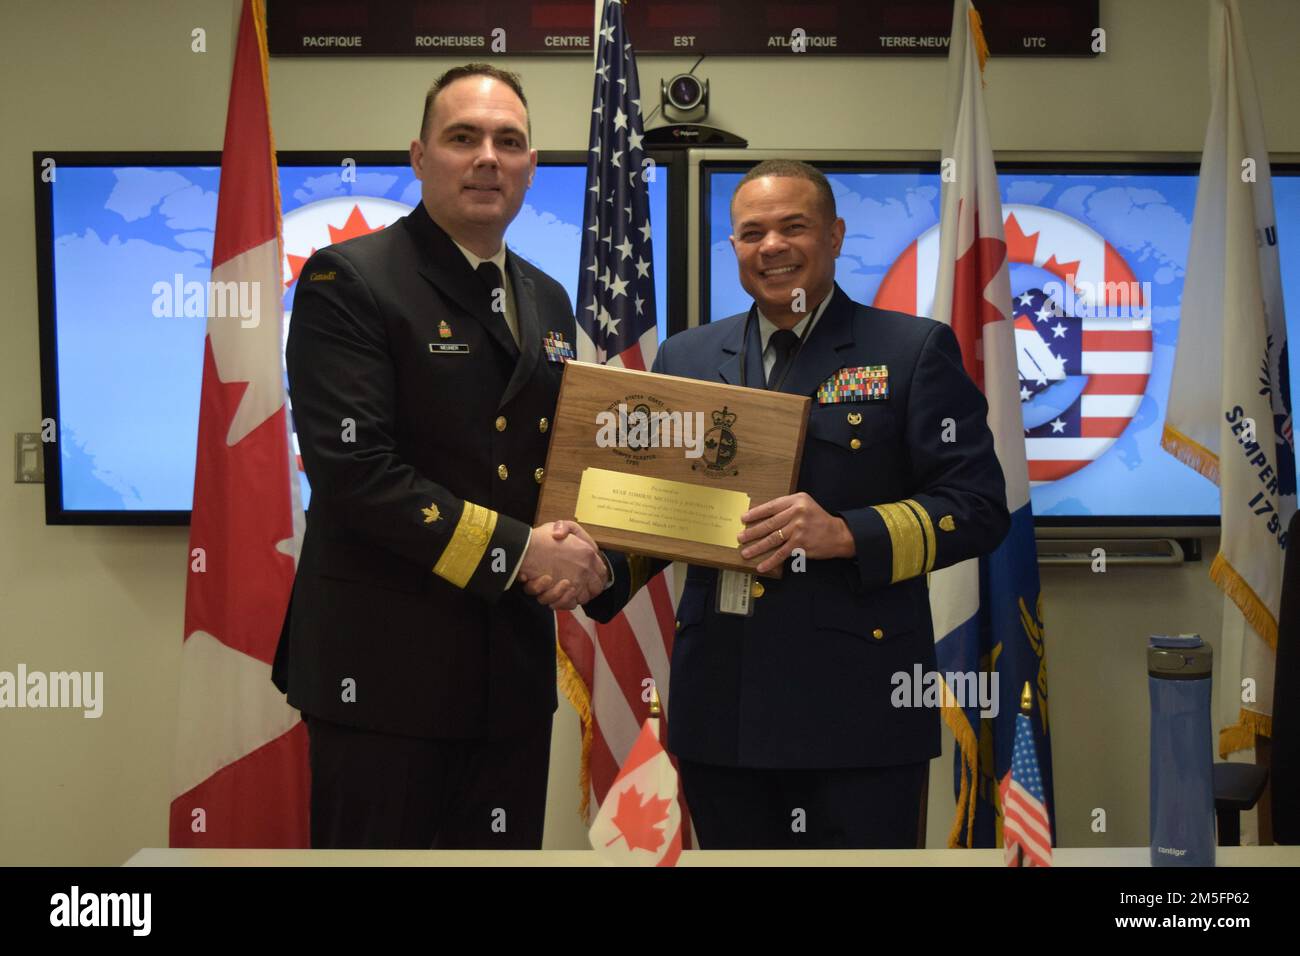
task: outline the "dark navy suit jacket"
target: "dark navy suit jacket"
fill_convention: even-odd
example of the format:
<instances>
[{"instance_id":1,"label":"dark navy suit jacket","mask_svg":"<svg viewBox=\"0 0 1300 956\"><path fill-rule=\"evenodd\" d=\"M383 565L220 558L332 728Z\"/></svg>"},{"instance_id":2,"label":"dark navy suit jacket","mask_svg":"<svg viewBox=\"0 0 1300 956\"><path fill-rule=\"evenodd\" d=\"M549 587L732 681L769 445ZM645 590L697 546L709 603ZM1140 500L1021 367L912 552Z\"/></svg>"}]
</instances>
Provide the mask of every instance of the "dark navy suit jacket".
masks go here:
<instances>
[{"instance_id":1,"label":"dark navy suit jacket","mask_svg":"<svg viewBox=\"0 0 1300 956\"><path fill-rule=\"evenodd\" d=\"M517 346L485 286L451 239L418 203L412 213L384 230L321 249L304 265L297 288L286 353L293 415L312 492L299 567L273 670L275 683L305 714L367 730L423 738L502 738L529 732L551 718L556 706L554 615L509 579L525 549L537 503L564 364L545 352L544 340L560 336L572 344L577 334L567 296L560 284L511 252L506 257L518 315L520 342Z\"/></svg>"},{"instance_id":2,"label":"dark navy suit jacket","mask_svg":"<svg viewBox=\"0 0 1300 956\"><path fill-rule=\"evenodd\" d=\"M716 570L691 565L679 604L667 706L670 751L680 756L714 765L777 768L833 768L886 766L927 760L941 753L938 710L894 707L895 675L936 668L926 573L993 550L1009 529L1004 480L986 421L987 403L964 370L955 336L943 323L854 303L839 287L798 353L781 390L814 397L797 486L825 509L844 518L857 544L854 559L808 560L802 573L786 568L782 580L761 579L763 592L750 619L716 612ZM660 346L653 371L739 385L741 360L747 361L747 384L763 387L758 319L749 334L748 355L740 356L746 313L677 334ZM584 609L598 620L609 620L664 562L614 553L615 584ZM889 385L885 398L844 402L818 402L818 387L842 369L886 365Z\"/></svg>"}]
</instances>

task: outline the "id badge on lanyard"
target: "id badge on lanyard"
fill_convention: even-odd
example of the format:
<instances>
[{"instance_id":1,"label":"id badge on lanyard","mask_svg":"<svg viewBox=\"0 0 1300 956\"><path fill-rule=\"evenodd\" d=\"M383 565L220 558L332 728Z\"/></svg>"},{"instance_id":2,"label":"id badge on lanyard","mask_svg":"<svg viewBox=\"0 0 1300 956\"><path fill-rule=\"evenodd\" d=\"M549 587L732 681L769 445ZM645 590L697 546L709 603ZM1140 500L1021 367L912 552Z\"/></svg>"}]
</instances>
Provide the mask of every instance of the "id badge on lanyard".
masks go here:
<instances>
[{"instance_id":1,"label":"id badge on lanyard","mask_svg":"<svg viewBox=\"0 0 1300 956\"><path fill-rule=\"evenodd\" d=\"M752 617L754 612L753 583L755 577L752 573L727 570L720 570L717 578L716 609L718 613Z\"/></svg>"}]
</instances>

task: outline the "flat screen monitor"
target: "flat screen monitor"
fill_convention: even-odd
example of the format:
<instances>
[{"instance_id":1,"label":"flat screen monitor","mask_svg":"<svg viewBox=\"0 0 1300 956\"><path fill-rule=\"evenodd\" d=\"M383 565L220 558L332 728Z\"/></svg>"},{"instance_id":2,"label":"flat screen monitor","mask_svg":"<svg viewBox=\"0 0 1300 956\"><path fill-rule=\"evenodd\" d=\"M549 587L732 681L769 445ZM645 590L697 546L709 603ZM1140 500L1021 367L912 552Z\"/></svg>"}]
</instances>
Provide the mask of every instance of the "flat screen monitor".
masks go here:
<instances>
[{"instance_id":1,"label":"flat screen monitor","mask_svg":"<svg viewBox=\"0 0 1300 956\"><path fill-rule=\"evenodd\" d=\"M1197 165L1184 163L998 163L1013 298L1022 402L1033 509L1039 526L1213 526L1219 521L1218 487L1162 450L1160 442L1172 370L1197 185ZM938 164L815 162L828 175L846 231L835 280L856 302L928 316L933 304L941 207ZM700 162L701 234L705 249L700 278L702 323L747 310L751 301L740 285L730 241L730 196L752 161ZM1300 333L1300 167L1275 164L1273 180L1290 340ZM1090 308L1065 279L1070 275L1132 291L1129 303L1106 300L1112 311Z\"/></svg>"},{"instance_id":2,"label":"flat screen monitor","mask_svg":"<svg viewBox=\"0 0 1300 956\"><path fill-rule=\"evenodd\" d=\"M46 454L46 522L72 524L179 524L187 522L191 505L206 318L198 308L186 308L186 286L209 280L220 171L219 153L36 153L35 158L44 415L57 422L56 454ZM419 201L420 188L403 153L280 153L278 159L283 220L286 335L300 268L315 249L391 225ZM563 284L573 303L577 292L587 154L542 152L534 182L506 236L507 246ZM659 335L667 334L669 312L682 312L669 297L669 200L672 160L667 157L649 183ZM305 504L311 491L300 469Z\"/></svg>"}]
</instances>

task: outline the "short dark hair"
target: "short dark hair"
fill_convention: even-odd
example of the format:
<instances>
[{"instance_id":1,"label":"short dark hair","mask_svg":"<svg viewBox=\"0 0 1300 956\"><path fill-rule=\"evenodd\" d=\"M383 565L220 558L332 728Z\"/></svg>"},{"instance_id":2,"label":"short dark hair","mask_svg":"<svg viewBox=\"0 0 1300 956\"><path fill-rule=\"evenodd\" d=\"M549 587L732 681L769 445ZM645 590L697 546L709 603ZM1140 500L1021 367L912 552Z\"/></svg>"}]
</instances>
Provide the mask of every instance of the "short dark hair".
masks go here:
<instances>
[{"instance_id":1,"label":"short dark hair","mask_svg":"<svg viewBox=\"0 0 1300 956\"><path fill-rule=\"evenodd\" d=\"M431 112L436 98L446 87L458 80L473 76L488 76L505 84L516 94L525 108L528 137L531 143L531 119L528 115L528 106L519 75L513 72L501 69L486 63L477 62L454 67L446 71L434 81L426 94L420 132L420 142L425 142L427 138Z\"/></svg>"},{"instance_id":2,"label":"short dark hair","mask_svg":"<svg viewBox=\"0 0 1300 956\"><path fill-rule=\"evenodd\" d=\"M822 172L810 164L801 161L783 160L766 160L759 163L748 171L739 182L733 192L731 203L733 207L736 196L742 187L757 179L770 176L802 179L814 183L831 221L837 218L836 202L830 183Z\"/></svg>"}]
</instances>

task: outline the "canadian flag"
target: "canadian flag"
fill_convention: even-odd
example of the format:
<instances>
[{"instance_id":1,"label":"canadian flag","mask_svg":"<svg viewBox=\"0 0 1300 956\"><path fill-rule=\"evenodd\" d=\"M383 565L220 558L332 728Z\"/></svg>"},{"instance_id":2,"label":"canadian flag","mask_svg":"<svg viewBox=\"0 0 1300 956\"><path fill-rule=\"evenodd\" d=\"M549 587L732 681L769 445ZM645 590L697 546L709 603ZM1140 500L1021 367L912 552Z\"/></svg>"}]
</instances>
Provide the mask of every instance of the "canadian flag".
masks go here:
<instances>
[{"instance_id":1,"label":"canadian flag","mask_svg":"<svg viewBox=\"0 0 1300 956\"><path fill-rule=\"evenodd\" d=\"M270 669L292 587L302 525L302 511L287 419L282 352L282 276L279 193L268 107L265 13L262 0L243 0L227 114L209 295L188 570L170 831L172 847L301 847L307 845L309 776L304 724L271 683Z\"/></svg>"},{"instance_id":2,"label":"canadian flag","mask_svg":"<svg viewBox=\"0 0 1300 956\"><path fill-rule=\"evenodd\" d=\"M610 788L589 832L589 839L594 849L613 864L629 866L675 866L682 850L681 813L678 801L677 773L659 740L658 717L652 716L646 720L625 762Z\"/></svg>"},{"instance_id":3,"label":"canadian flag","mask_svg":"<svg viewBox=\"0 0 1300 956\"><path fill-rule=\"evenodd\" d=\"M950 675L990 672L1000 693L998 715L987 719L978 707L959 705L946 685L942 715L955 738L957 810L949 836L949 846L995 846L999 811L994 784L1011 767L1018 723L1018 691L1027 680L1035 690L1031 739L1041 771L1047 845L1050 849L1053 790L1047 708L1047 683L1038 563L1020 396L1018 350L1026 345L1015 326L1000 192L983 93L983 65L988 55L978 14L969 0L954 0L949 62L948 119L944 135L939 255L932 318L949 324L960 347L964 369L988 400L987 420L1004 477L1011 527L994 552L935 571L930 577L930 600L939 672ZM1049 380L1061 372L1050 351L1035 360Z\"/></svg>"}]
</instances>

